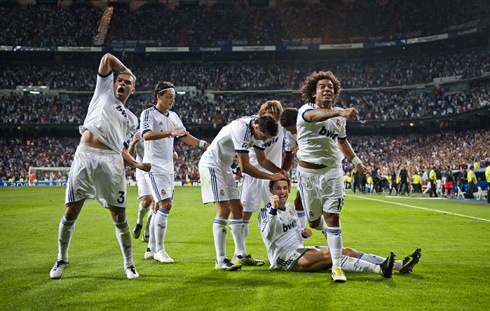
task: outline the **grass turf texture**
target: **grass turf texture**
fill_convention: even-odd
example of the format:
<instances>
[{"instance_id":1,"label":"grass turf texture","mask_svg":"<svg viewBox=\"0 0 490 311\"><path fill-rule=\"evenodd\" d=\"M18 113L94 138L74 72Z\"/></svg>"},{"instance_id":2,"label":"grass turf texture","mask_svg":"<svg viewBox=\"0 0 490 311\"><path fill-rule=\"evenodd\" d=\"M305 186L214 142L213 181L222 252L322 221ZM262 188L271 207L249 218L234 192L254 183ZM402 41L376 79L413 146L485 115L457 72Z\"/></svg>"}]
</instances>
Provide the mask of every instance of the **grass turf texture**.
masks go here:
<instances>
[{"instance_id":1,"label":"grass turf texture","mask_svg":"<svg viewBox=\"0 0 490 311\"><path fill-rule=\"evenodd\" d=\"M166 242L166 250L176 262L172 266L142 259L146 246L141 240L133 240L133 252L140 279L127 280L124 273L121 253L114 234L114 226L108 212L93 201L86 204L77 222L74 236L70 248L70 263L61 280L49 280L49 272L56 258L58 224L63 212L64 187L33 188L0 188L0 310L71 310L86 309L151 310L219 310L235 309L256 310L286 309L317 310L335 309L382 310L432 309L439 310L469 310L488 309L490 285L490 222L471 219L358 198L348 193L342 213L343 244L362 251L387 256L392 249L400 260L417 247L422 247L422 260L411 275L395 274L392 279L383 279L380 275L347 273L348 283L336 284L331 281L329 273L293 273L269 271L267 267L244 267L242 271L234 272L214 271L215 254L211 227L216 208L210 205L202 206L199 187L176 187L174 206L170 214ZM366 197L442 210L490 219L490 205L452 200L435 201L391 198L368 194ZM267 255L259 233L255 214L250 223L250 234L247 240L248 251L258 258L266 259ZM130 186L127 213L131 228L135 224L137 208L136 188ZM315 231L313 236L305 245L325 245L325 238ZM227 241L229 258L233 253L233 243L231 234L228 229Z\"/></svg>"}]
</instances>

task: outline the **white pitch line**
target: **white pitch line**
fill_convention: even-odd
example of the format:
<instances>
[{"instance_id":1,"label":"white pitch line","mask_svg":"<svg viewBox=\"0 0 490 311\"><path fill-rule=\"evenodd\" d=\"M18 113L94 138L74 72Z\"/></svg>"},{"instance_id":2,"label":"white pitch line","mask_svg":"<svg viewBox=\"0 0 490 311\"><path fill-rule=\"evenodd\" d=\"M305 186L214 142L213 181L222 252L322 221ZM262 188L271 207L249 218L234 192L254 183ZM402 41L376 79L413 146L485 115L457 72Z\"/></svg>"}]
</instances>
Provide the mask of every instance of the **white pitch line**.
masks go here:
<instances>
[{"instance_id":1,"label":"white pitch line","mask_svg":"<svg viewBox=\"0 0 490 311\"><path fill-rule=\"evenodd\" d=\"M481 218L472 216L455 213L434 209L405 204L401 203L383 200L379 199L369 198L363 196L349 195L358 198L386 203L408 207L429 211L458 216L483 221L490 222L490 219Z\"/></svg>"}]
</instances>

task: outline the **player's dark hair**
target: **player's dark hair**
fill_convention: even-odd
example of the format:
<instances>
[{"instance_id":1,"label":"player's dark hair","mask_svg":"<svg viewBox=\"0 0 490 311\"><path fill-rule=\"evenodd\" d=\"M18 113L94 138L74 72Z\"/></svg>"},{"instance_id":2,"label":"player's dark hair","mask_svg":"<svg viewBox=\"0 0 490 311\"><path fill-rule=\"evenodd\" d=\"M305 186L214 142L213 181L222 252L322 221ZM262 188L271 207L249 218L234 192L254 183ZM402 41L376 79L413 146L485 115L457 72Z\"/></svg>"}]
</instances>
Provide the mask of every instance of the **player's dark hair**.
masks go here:
<instances>
[{"instance_id":1,"label":"player's dark hair","mask_svg":"<svg viewBox=\"0 0 490 311\"><path fill-rule=\"evenodd\" d=\"M296 126L296 122L298 113L298 109L294 108L286 108L283 112L281 116L280 123L283 127Z\"/></svg>"},{"instance_id":2,"label":"player's dark hair","mask_svg":"<svg viewBox=\"0 0 490 311\"><path fill-rule=\"evenodd\" d=\"M167 91L171 89L175 89L175 86L170 82L166 82L159 82L155 85L154 90L154 97L156 101L157 99L157 95L161 95L165 93Z\"/></svg>"},{"instance_id":3,"label":"player's dark hair","mask_svg":"<svg viewBox=\"0 0 490 311\"><path fill-rule=\"evenodd\" d=\"M327 79L333 82L334 88L334 93L332 103L334 103L338 98L340 94L341 90L341 86L340 82L331 71L320 71L318 72L314 72L309 75L303 83L301 89L302 99L307 102L314 103L315 99L313 96L316 92L318 81Z\"/></svg>"},{"instance_id":4,"label":"player's dark hair","mask_svg":"<svg viewBox=\"0 0 490 311\"><path fill-rule=\"evenodd\" d=\"M259 130L265 134L268 134L272 136L276 136L278 132L278 125L272 116L263 116L263 117L259 117L256 121L256 122L259 126Z\"/></svg>"},{"instance_id":5,"label":"player's dark hair","mask_svg":"<svg viewBox=\"0 0 490 311\"><path fill-rule=\"evenodd\" d=\"M271 180L269 183L269 188L272 192L274 186L276 182L280 181L284 181L288 182L288 186L290 187L291 186L289 181L285 179L279 179L281 180L277 180L275 181Z\"/></svg>"}]
</instances>

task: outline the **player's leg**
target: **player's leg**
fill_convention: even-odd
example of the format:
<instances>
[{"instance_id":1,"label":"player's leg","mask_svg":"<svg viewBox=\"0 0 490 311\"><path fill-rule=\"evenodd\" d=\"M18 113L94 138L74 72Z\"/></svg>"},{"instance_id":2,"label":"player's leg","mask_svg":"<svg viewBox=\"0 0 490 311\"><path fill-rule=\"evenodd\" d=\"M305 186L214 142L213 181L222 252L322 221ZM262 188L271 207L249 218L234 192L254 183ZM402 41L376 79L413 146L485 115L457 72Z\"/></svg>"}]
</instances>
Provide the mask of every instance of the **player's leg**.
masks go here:
<instances>
[{"instance_id":1,"label":"player's leg","mask_svg":"<svg viewBox=\"0 0 490 311\"><path fill-rule=\"evenodd\" d=\"M224 182L223 174L219 168L199 166L199 172L201 180L201 189L202 199L204 204L210 203L214 203L217 211L215 218L213 220L213 235L216 253L215 269L217 270L234 271L240 269L241 265L232 263L226 256L226 239L228 219L230 214L228 195L225 193L226 185ZM234 186L233 176L231 173L232 182ZM238 199L238 194L236 191L236 199Z\"/></svg>"},{"instance_id":2,"label":"player's leg","mask_svg":"<svg viewBox=\"0 0 490 311\"><path fill-rule=\"evenodd\" d=\"M142 241L145 242L149 242L150 232L150 222L152 218L153 214L153 210L157 207L154 207L154 202L152 201L149 207L149 212L147 213L145 230L144 231L142 238Z\"/></svg>"},{"instance_id":3,"label":"player's leg","mask_svg":"<svg viewBox=\"0 0 490 311\"><path fill-rule=\"evenodd\" d=\"M172 202L174 187L173 175L162 174L150 172L147 174L150 182L150 188L152 193L152 197L155 199L157 211L153 218L153 229L155 245L154 255L154 259L162 263L172 263L174 262L172 258L167 255L164 243L165 237L168 225L168 218L172 206Z\"/></svg>"},{"instance_id":4,"label":"player's leg","mask_svg":"<svg viewBox=\"0 0 490 311\"><path fill-rule=\"evenodd\" d=\"M259 211L260 207L261 200L263 199L263 180L252 177L248 175L244 174L241 189L240 197L240 201L243 207L243 231L244 239L246 239L248 235L249 229L249 221L253 213Z\"/></svg>"},{"instance_id":5,"label":"player's leg","mask_svg":"<svg viewBox=\"0 0 490 311\"><path fill-rule=\"evenodd\" d=\"M65 212L59 224L58 241L58 255L57 260L50 272L50 278L55 279L61 278L64 269L68 263L68 251L70 242L74 232L75 226L75 222L82 208L84 203L84 199L77 202L69 203L65 204Z\"/></svg>"},{"instance_id":6,"label":"player's leg","mask_svg":"<svg viewBox=\"0 0 490 311\"><path fill-rule=\"evenodd\" d=\"M109 205L110 212L112 217L115 224L116 237L120 245L120 246L124 261L124 266L127 278L131 279L139 277L139 275L136 271L134 266L134 262L132 254L132 250L130 228L126 218L125 208L114 206Z\"/></svg>"},{"instance_id":7,"label":"player's leg","mask_svg":"<svg viewBox=\"0 0 490 311\"><path fill-rule=\"evenodd\" d=\"M155 234L155 222L156 214L158 210L157 205L153 202L151 205L151 209L149 213L150 214L147 226L148 226L148 245L146 251L144 255L144 259L154 259L155 249L156 249Z\"/></svg>"},{"instance_id":8,"label":"player's leg","mask_svg":"<svg viewBox=\"0 0 490 311\"><path fill-rule=\"evenodd\" d=\"M297 191L296 197L294 201L294 206L298 216L300 222L303 228L306 228L306 213L303 206L301 198L301 195L299 191Z\"/></svg>"},{"instance_id":9,"label":"player's leg","mask_svg":"<svg viewBox=\"0 0 490 311\"><path fill-rule=\"evenodd\" d=\"M133 231L133 235L135 239L138 239L141 233L142 227L143 229L144 219L145 215L147 214L150 206L152 202L152 198L151 194L148 194L141 196L140 202L138 208L138 212L136 224Z\"/></svg>"},{"instance_id":10,"label":"player's leg","mask_svg":"<svg viewBox=\"0 0 490 311\"><path fill-rule=\"evenodd\" d=\"M67 182L67 187L65 193L65 212L59 224L58 243L58 255L57 260L50 272L51 279L57 279L61 278L64 269L68 263L68 250L70 242L74 232L76 220L81 210L86 199L95 198L96 193L93 179L92 178L92 168L97 165L97 161L94 161L92 152L79 146L75 154Z\"/></svg>"}]
</instances>

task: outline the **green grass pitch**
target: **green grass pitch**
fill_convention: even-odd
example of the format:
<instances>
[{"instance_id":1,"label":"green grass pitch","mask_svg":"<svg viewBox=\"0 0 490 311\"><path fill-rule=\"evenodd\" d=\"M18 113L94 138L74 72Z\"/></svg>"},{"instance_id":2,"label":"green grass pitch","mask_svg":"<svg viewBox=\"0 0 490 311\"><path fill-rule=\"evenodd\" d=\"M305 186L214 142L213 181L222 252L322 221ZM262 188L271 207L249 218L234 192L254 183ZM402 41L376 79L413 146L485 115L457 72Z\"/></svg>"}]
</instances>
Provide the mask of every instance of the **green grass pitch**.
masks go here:
<instances>
[{"instance_id":1,"label":"green grass pitch","mask_svg":"<svg viewBox=\"0 0 490 311\"><path fill-rule=\"evenodd\" d=\"M64 187L0 188L0 310L272 310L488 310L490 301L490 222L355 197L348 191L342 214L343 244L365 252L386 256L392 249L400 260L417 247L422 247L422 259L411 275L395 274L391 280L372 274L347 273L348 282L343 284L333 284L328 273L293 273L269 271L267 267L244 267L242 271L234 272L214 271L215 254L211 227L215 211L214 206L201 204L200 187L177 187L166 238L166 249L175 262L172 266L142 259L146 246L142 241L133 240L133 252L140 279L127 280L124 273L121 253L114 234L114 226L108 212L93 201L85 205L77 222L74 236L70 248L70 264L60 280L49 280L49 272L56 258L58 224L64 209ZM365 197L490 219L490 205L452 200L431 200L388 198L384 196L369 195ZM266 259L266 253L254 217L251 221L250 234L247 240L248 251L256 257ZM132 228L135 222L137 207L136 188L131 186L128 198L128 220ZM325 245L325 240L317 231L305 245ZM232 237L228 230L228 255L233 255Z\"/></svg>"}]
</instances>

